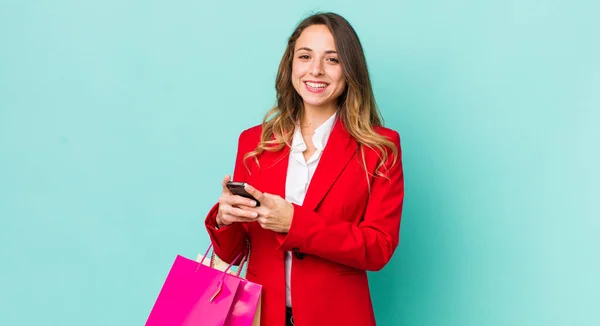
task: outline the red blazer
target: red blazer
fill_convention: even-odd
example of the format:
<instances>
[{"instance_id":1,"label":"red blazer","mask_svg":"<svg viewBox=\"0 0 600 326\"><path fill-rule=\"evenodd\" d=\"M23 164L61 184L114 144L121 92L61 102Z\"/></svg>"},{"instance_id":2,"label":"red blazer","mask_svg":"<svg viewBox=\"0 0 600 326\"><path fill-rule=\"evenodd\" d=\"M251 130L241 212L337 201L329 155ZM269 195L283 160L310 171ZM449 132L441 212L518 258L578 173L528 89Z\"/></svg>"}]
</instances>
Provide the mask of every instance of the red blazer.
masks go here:
<instances>
[{"instance_id":1,"label":"red blazer","mask_svg":"<svg viewBox=\"0 0 600 326\"><path fill-rule=\"evenodd\" d=\"M380 126L375 131L388 138L397 146L399 156L396 164L388 168L388 179L373 176L380 156L374 151L366 148L364 155L369 174L370 190L358 145L337 119L311 182L302 206L294 205L293 221L287 235L263 229L257 222L235 224L215 229L218 204L211 209L205 221L216 254L226 262L231 262L240 251L246 252L246 237L250 240L252 250L246 279L263 285L261 326L285 326L285 291L284 256L286 251L294 251L291 275L291 286L294 318L296 326L343 325L369 326L375 324L366 271L377 271L384 267L392 256L399 241L399 231L404 194L404 182L398 132ZM265 152L259 156L260 169L252 158L246 160L249 172L243 164L243 155L255 149L260 140L261 126L257 126L240 133L233 180L247 182L261 191L285 197L285 183L288 165L289 147L277 152ZM389 164L393 159L390 151Z\"/></svg>"}]
</instances>

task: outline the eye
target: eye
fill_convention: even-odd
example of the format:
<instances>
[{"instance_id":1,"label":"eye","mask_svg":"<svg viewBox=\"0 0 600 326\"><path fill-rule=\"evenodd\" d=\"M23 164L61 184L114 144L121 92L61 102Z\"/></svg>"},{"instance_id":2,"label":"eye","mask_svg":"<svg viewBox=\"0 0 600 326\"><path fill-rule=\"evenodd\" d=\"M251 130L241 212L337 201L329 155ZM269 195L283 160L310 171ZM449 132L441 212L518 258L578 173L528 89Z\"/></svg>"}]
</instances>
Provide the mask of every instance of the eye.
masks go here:
<instances>
[{"instance_id":1,"label":"eye","mask_svg":"<svg viewBox=\"0 0 600 326\"><path fill-rule=\"evenodd\" d=\"M339 63L339 59L331 57L331 58L326 59L330 61L331 61L335 63Z\"/></svg>"},{"instance_id":2,"label":"eye","mask_svg":"<svg viewBox=\"0 0 600 326\"><path fill-rule=\"evenodd\" d=\"M305 54L301 55L297 58L302 59L308 59L310 58L309 55Z\"/></svg>"}]
</instances>

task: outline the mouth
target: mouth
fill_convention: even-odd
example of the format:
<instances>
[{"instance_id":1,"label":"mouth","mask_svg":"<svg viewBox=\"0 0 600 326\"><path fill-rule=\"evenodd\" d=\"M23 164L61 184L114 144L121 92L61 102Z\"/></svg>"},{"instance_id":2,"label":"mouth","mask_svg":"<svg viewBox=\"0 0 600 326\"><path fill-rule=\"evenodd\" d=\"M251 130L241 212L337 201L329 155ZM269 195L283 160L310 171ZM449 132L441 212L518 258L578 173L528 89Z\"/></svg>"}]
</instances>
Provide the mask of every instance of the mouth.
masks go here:
<instances>
[{"instance_id":1,"label":"mouth","mask_svg":"<svg viewBox=\"0 0 600 326\"><path fill-rule=\"evenodd\" d=\"M309 92L316 93L320 93L324 91L329 85L328 83L312 81L304 81L305 86L306 84L306 88Z\"/></svg>"}]
</instances>

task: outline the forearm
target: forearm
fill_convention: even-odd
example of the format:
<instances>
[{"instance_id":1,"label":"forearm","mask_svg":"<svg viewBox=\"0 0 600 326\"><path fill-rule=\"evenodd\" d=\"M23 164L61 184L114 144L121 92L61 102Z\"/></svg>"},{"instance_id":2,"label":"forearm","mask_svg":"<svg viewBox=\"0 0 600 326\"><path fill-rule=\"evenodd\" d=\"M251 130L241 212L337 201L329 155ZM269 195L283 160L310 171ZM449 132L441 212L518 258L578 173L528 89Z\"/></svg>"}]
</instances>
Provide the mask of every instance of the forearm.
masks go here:
<instances>
[{"instance_id":1,"label":"forearm","mask_svg":"<svg viewBox=\"0 0 600 326\"><path fill-rule=\"evenodd\" d=\"M338 218L323 217L317 213L295 205L294 219L290 231L286 234L279 234L277 237L279 241L281 250L297 250L303 253L311 254L338 263L362 270L379 270L384 267L391 258L398 244L400 217L400 210L392 211L376 221L368 221L357 224Z\"/></svg>"},{"instance_id":2,"label":"forearm","mask_svg":"<svg viewBox=\"0 0 600 326\"><path fill-rule=\"evenodd\" d=\"M214 248L215 254L225 262L231 263L240 252L245 253L247 249L246 243L247 231L242 223L232 223L231 225L221 226L217 227L217 217L219 204L216 204L208 214L205 220L205 225ZM236 264L240 262L237 260ZM244 255L240 255L241 258Z\"/></svg>"}]
</instances>

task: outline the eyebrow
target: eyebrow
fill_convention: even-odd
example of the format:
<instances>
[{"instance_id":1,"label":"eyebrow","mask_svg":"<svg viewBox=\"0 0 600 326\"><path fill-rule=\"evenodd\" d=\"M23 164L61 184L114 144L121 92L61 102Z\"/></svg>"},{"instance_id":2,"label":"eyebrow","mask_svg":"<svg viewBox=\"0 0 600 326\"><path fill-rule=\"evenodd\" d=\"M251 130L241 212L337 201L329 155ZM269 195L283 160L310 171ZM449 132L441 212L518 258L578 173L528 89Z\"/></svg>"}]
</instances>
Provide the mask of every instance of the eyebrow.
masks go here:
<instances>
[{"instance_id":1,"label":"eyebrow","mask_svg":"<svg viewBox=\"0 0 600 326\"><path fill-rule=\"evenodd\" d=\"M307 47L302 47L295 51L297 52L302 50L306 50L307 51L312 52L313 50ZM333 50L328 50L324 52L327 54L331 54L333 53L337 54L337 51Z\"/></svg>"}]
</instances>

